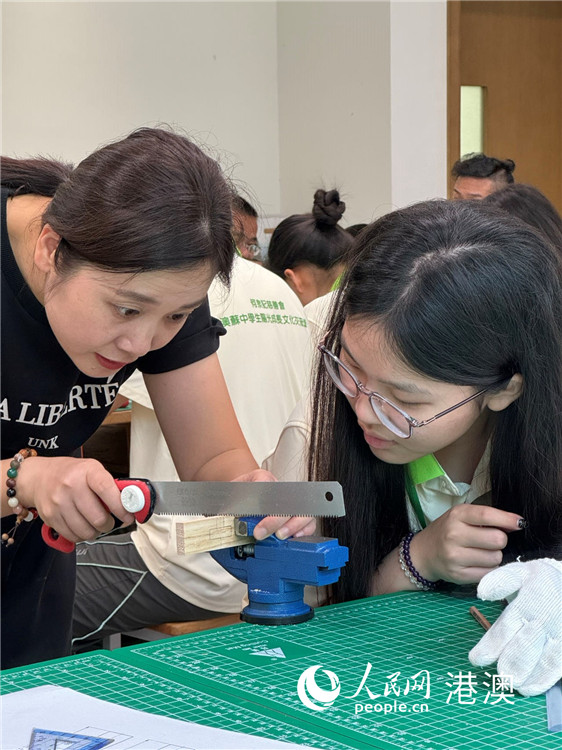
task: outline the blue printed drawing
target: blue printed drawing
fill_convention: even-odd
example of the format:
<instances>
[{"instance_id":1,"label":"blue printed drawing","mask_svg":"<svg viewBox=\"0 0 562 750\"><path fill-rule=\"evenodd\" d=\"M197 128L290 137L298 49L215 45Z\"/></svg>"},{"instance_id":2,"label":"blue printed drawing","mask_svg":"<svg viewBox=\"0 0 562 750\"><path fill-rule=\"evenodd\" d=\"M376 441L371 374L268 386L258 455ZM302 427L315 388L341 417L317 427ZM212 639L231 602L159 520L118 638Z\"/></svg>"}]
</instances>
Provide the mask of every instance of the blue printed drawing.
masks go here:
<instances>
[{"instance_id":1,"label":"blue printed drawing","mask_svg":"<svg viewBox=\"0 0 562 750\"><path fill-rule=\"evenodd\" d=\"M100 750L105 747L113 741L111 738L103 738L56 731L37 729L33 730L28 748L31 750Z\"/></svg>"}]
</instances>

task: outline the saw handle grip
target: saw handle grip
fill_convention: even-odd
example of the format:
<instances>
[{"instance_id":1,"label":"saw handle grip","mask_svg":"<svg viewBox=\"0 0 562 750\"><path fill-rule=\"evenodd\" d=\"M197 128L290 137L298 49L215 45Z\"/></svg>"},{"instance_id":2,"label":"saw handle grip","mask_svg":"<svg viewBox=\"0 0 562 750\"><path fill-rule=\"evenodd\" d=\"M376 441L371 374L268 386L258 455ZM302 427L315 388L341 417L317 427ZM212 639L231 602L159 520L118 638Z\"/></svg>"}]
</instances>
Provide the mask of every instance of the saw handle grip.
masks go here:
<instances>
[{"instance_id":1,"label":"saw handle grip","mask_svg":"<svg viewBox=\"0 0 562 750\"><path fill-rule=\"evenodd\" d=\"M133 514L139 523L145 523L152 515L155 501L155 490L147 479L115 479L116 484L121 493L121 501L124 508ZM61 552L70 553L75 550L75 544L59 534L50 526L43 524L41 531L42 538L47 545ZM121 520L112 514L117 526L121 524ZM108 508L102 503L106 509Z\"/></svg>"},{"instance_id":2,"label":"saw handle grip","mask_svg":"<svg viewBox=\"0 0 562 750\"><path fill-rule=\"evenodd\" d=\"M156 497L155 491L148 479L137 479L127 478L125 479L115 479L116 484L121 492L121 501L124 508L133 514L139 523L145 523L152 516Z\"/></svg>"},{"instance_id":3,"label":"saw handle grip","mask_svg":"<svg viewBox=\"0 0 562 750\"><path fill-rule=\"evenodd\" d=\"M49 546L61 552L70 553L74 550L75 544L59 534L51 527L43 523L41 530L41 535L45 543Z\"/></svg>"}]
</instances>

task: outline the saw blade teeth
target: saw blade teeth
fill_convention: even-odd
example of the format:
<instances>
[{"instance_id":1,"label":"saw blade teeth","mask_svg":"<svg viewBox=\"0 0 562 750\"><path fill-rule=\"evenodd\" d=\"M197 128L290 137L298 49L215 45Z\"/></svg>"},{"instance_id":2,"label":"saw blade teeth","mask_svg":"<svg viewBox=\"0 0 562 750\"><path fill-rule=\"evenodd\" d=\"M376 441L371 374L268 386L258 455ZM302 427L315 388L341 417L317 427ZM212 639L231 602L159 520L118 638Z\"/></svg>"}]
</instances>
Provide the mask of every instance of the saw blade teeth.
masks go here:
<instances>
[{"instance_id":1,"label":"saw blade teeth","mask_svg":"<svg viewBox=\"0 0 562 750\"><path fill-rule=\"evenodd\" d=\"M247 516L254 516L256 515L255 511L241 512L242 511L234 512L223 512L206 516L200 513L187 511L183 512L175 511L169 511L167 512L161 512L156 515L169 516L176 516L211 517L216 515L236 517ZM301 517L320 518L339 518L343 517L336 514L324 513L320 515L313 515L303 516ZM284 517L289 518L293 517L292 515L280 513L281 512L272 512L270 515L278 517Z\"/></svg>"}]
</instances>

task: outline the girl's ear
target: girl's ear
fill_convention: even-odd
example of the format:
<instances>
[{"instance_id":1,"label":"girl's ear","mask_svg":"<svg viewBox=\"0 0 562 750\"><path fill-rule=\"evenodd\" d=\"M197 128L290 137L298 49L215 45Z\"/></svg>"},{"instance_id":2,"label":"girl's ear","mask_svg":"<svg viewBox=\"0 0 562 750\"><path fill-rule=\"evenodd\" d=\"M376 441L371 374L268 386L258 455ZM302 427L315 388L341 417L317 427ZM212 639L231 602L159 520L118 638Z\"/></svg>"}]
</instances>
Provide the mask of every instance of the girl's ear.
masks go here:
<instances>
[{"instance_id":1,"label":"girl's ear","mask_svg":"<svg viewBox=\"0 0 562 750\"><path fill-rule=\"evenodd\" d=\"M55 232L49 224L45 224L36 242L34 253L34 266L44 273L48 273L54 269L55 255L56 251L61 239L60 235Z\"/></svg>"},{"instance_id":2,"label":"girl's ear","mask_svg":"<svg viewBox=\"0 0 562 750\"><path fill-rule=\"evenodd\" d=\"M511 378L508 384L500 391L486 395L486 404L491 411L502 411L517 399L521 394L523 387L523 378L521 374L515 373Z\"/></svg>"},{"instance_id":3,"label":"girl's ear","mask_svg":"<svg viewBox=\"0 0 562 750\"><path fill-rule=\"evenodd\" d=\"M285 279L290 287L297 295L304 306L317 297L319 293L316 281L316 275L312 267L308 265L300 265L292 269L285 269L284 274Z\"/></svg>"},{"instance_id":4,"label":"girl's ear","mask_svg":"<svg viewBox=\"0 0 562 750\"><path fill-rule=\"evenodd\" d=\"M296 294L301 294L304 290L304 279L300 270L301 269L285 269L283 273L286 281Z\"/></svg>"}]
</instances>

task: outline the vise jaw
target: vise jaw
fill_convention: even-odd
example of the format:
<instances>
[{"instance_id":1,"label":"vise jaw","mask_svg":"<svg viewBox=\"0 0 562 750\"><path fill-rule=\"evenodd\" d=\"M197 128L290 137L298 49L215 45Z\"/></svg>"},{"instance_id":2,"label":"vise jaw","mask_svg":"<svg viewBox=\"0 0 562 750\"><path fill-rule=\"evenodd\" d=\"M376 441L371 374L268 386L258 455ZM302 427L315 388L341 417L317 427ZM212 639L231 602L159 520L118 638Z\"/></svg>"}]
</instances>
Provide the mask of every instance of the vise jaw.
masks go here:
<instances>
[{"instance_id":1,"label":"vise jaw","mask_svg":"<svg viewBox=\"0 0 562 750\"><path fill-rule=\"evenodd\" d=\"M323 586L336 582L344 565L348 560L348 548L340 545L337 539L322 537L305 537L280 540L273 535L264 540L229 548L211 551L213 558L235 577L248 585L249 605L241 612L241 619L249 623L271 625L297 624L312 619L314 610L304 602L304 585ZM261 518L254 516L240 518L240 533L250 535Z\"/></svg>"}]
</instances>

